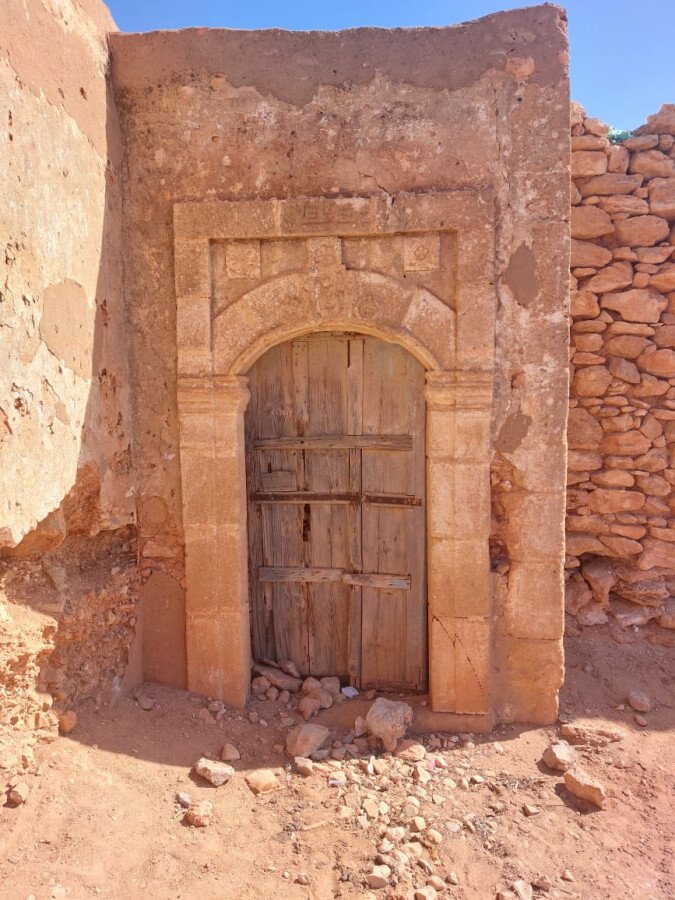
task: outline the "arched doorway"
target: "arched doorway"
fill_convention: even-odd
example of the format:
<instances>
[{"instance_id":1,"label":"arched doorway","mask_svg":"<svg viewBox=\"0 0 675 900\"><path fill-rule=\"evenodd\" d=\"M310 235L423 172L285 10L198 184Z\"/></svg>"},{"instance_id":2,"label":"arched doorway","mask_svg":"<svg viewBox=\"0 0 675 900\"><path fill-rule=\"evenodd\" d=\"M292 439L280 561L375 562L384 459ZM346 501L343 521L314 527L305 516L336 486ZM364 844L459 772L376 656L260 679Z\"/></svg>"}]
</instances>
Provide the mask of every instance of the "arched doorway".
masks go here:
<instances>
[{"instance_id":1,"label":"arched doorway","mask_svg":"<svg viewBox=\"0 0 675 900\"><path fill-rule=\"evenodd\" d=\"M248 515L249 585L253 658L291 659L303 674L337 675L359 687L425 689L427 684L427 631L425 493L425 368L400 346L367 335L354 333L317 332L273 346L249 370L250 399L245 418Z\"/></svg>"}]
</instances>

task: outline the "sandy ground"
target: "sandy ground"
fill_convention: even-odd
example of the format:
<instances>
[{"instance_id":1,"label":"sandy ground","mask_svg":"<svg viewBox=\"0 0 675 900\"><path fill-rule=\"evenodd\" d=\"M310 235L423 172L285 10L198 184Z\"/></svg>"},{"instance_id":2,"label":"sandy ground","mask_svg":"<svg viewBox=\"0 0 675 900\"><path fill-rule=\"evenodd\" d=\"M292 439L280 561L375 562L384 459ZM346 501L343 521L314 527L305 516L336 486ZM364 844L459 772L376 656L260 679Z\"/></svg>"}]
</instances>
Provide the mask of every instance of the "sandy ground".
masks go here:
<instances>
[{"instance_id":1,"label":"sandy ground","mask_svg":"<svg viewBox=\"0 0 675 900\"><path fill-rule=\"evenodd\" d=\"M673 650L644 644L614 644L585 635L569 641L567 679L561 701L561 719L625 727L626 738L600 749L579 751L582 766L606 785L606 809L597 810L567 794L561 776L540 763L542 751L557 735L557 728L501 728L491 735L462 741L437 754L448 769L437 768L425 789L405 778L397 784L363 773L361 790L388 804L389 812L371 822L356 809L349 818L340 818L356 789L330 786L325 772L305 777L290 771L289 761L278 748L287 733L279 720L289 713L270 702L253 704L269 724L251 724L244 715L229 710L220 723L205 721L204 703L183 692L146 684L144 692L158 700L154 708L145 712L132 697L111 708L81 708L76 730L40 751L38 772L25 777L31 790L27 803L17 808L0 807L0 895L4 898L100 897L121 898L346 898L368 896L367 876L372 870L386 824L407 824L402 805L410 794L420 797L420 815L444 836L440 846L422 839L424 868L413 858L395 886L371 892L376 898L410 898L433 875L456 878L438 897L493 898L520 878L525 895L576 898L675 898L675 667ZM191 772L191 766L202 754L217 758L226 740L242 752L234 779L216 789ZM175 798L178 791L215 802L213 820L207 828L189 827ZM256 797L243 779L248 769L280 766L280 790ZM624 702L631 687L647 691L655 708L646 714L647 727L639 727ZM480 775L484 781L462 790L459 778ZM525 816L523 804L536 806L539 814ZM457 787L447 786L448 776L458 781ZM331 737L341 739L339 725Z\"/></svg>"}]
</instances>

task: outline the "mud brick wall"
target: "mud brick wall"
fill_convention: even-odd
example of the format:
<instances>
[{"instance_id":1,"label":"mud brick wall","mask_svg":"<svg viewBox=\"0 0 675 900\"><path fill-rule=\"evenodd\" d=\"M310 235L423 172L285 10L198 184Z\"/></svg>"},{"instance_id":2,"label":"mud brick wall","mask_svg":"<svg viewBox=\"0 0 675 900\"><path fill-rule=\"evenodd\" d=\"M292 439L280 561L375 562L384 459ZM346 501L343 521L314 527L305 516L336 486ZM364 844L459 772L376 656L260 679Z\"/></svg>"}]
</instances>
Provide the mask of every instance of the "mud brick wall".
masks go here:
<instances>
[{"instance_id":1,"label":"mud brick wall","mask_svg":"<svg viewBox=\"0 0 675 900\"><path fill-rule=\"evenodd\" d=\"M649 640L663 644L672 641L675 624L675 602L670 598L675 588L675 391L675 105L666 105L629 139L613 144L608 138L608 127L575 105L572 112L571 307L571 387L568 432L568 485L566 609L569 627L609 624L615 628L643 628Z\"/></svg>"},{"instance_id":2,"label":"mud brick wall","mask_svg":"<svg viewBox=\"0 0 675 900\"><path fill-rule=\"evenodd\" d=\"M58 712L73 702L106 691L127 666L134 633L135 511L130 445L128 357L123 296L121 240L122 206L120 179L121 139L109 80L107 34L116 27L106 7L97 0L51 4L33 0L5 0L0 33L0 321L0 695L0 769L29 758L36 737L55 731Z\"/></svg>"}]
</instances>

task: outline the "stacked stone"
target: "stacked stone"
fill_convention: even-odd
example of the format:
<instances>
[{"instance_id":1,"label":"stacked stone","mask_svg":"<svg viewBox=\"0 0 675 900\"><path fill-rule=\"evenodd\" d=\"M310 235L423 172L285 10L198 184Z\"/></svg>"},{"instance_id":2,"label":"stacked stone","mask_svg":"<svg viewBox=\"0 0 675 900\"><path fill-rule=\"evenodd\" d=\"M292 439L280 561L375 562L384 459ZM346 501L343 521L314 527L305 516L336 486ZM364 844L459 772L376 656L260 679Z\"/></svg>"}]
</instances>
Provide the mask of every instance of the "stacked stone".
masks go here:
<instances>
[{"instance_id":1,"label":"stacked stone","mask_svg":"<svg viewBox=\"0 0 675 900\"><path fill-rule=\"evenodd\" d=\"M668 643L668 629L675 629L675 601L670 599L675 587L675 428L675 105L666 105L633 136L619 144L608 140L608 127L573 104L572 120L571 389L569 429L566 610L581 625L606 624L611 619L626 627L647 625L651 640Z\"/></svg>"}]
</instances>

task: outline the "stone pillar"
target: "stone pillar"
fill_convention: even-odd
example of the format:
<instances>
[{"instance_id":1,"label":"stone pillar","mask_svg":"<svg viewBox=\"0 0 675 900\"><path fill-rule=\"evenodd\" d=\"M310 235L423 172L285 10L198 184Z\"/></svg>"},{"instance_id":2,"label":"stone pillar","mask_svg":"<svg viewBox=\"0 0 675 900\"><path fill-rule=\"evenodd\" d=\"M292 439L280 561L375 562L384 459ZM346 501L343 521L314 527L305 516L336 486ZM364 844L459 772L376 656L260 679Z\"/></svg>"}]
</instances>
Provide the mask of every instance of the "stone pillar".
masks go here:
<instances>
[{"instance_id":1,"label":"stone pillar","mask_svg":"<svg viewBox=\"0 0 675 900\"><path fill-rule=\"evenodd\" d=\"M246 377L204 377L181 379L178 392L181 442L182 493L186 560L186 620L188 689L221 700L231 705L242 706L247 700L250 675L250 648L247 571L246 490L244 432L244 413L249 397Z\"/></svg>"},{"instance_id":2,"label":"stone pillar","mask_svg":"<svg viewBox=\"0 0 675 900\"><path fill-rule=\"evenodd\" d=\"M490 509L490 421L492 402L492 373L480 371L461 372L432 372L427 375L427 520L429 655L431 705L434 711L474 714L490 713L490 573L489 550Z\"/></svg>"}]
</instances>

